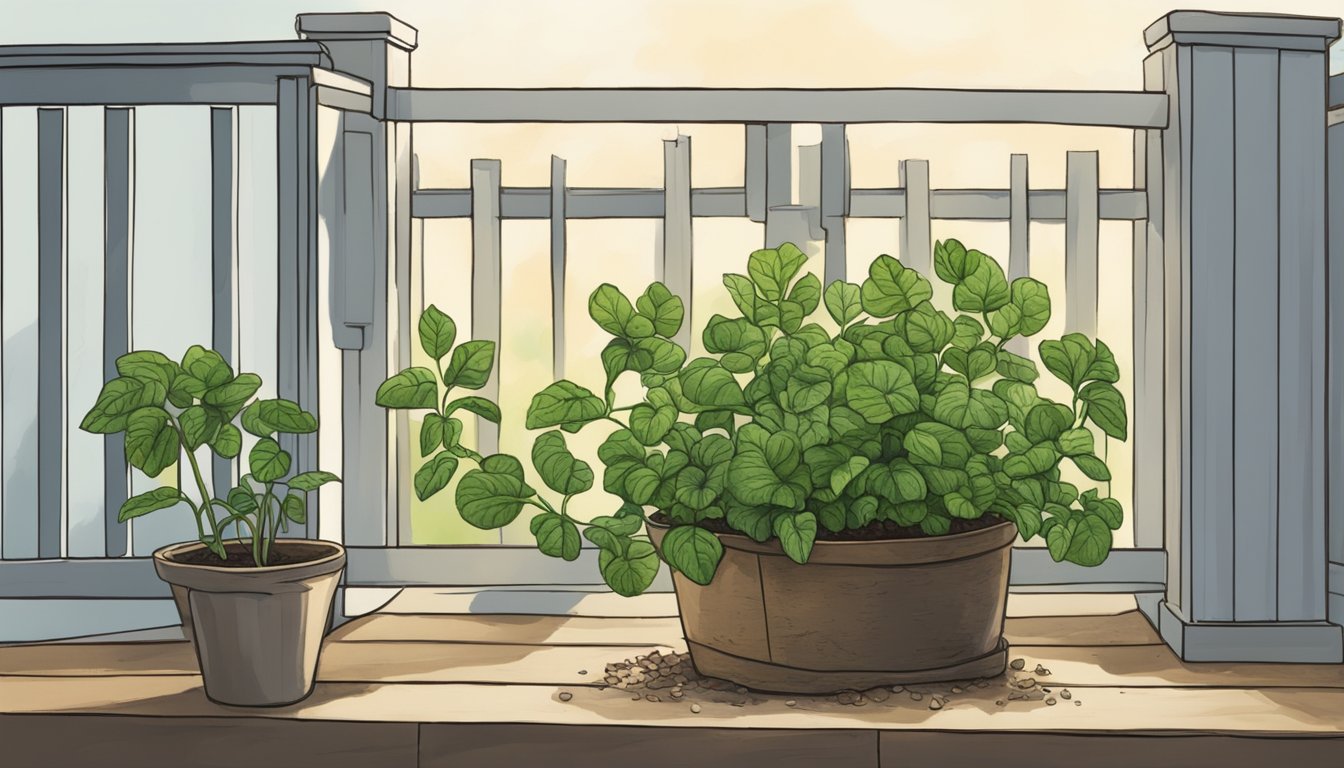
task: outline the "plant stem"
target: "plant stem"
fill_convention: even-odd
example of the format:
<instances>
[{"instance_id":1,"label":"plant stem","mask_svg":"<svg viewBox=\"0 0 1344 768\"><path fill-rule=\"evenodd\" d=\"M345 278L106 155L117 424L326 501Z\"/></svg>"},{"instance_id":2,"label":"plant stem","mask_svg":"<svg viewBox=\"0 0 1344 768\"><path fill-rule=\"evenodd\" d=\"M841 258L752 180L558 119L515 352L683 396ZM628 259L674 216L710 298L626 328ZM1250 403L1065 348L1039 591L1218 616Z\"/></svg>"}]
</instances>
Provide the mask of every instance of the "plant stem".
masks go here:
<instances>
[{"instance_id":1,"label":"plant stem","mask_svg":"<svg viewBox=\"0 0 1344 768\"><path fill-rule=\"evenodd\" d=\"M180 425L170 413L169 418L170 423L176 431L183 450L186 455L193 473L202 501L198 514L198 530L200 527L199 512L204 512L210 523L210 532L215 541L219 541L219 533L210 502L211 496L205 484L197 461L192 450L187 447L187 441L184 433ZM179 491L181 486L180 477L180 462L179 465ZM202 529L202 537L204 537L204 530ZM227 559L226 555L221 559Z\"/></svg>"}]
</instances>

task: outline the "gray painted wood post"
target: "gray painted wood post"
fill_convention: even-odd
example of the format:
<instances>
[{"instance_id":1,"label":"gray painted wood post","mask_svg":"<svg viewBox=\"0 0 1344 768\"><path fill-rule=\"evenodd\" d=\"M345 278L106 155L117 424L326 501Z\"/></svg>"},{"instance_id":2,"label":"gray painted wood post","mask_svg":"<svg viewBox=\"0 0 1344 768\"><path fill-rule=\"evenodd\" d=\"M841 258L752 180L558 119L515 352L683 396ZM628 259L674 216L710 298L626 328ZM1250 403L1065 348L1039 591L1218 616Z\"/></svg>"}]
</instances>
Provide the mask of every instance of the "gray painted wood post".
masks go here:
<instances>
[{"instance_id":1,"label":"gray painted wood post","mask_svg":"<svg viewBox=\"0 0 1344 768\"><path fill-rule=\"evenodd\" d=\"M212 254L212 348L221 354L227 363L237 369L238 363L238 251L237 246L238 136L236 107L212 107L211 112L211 232ZM217 498L226 498L235 477L235 461L212 454L212 482Z\"/></svg>"},{"instance_id":2,"label":"gray painted wood post","mask_svg":"<svg viewBox=\"0 0 1344 768\"><path fill-rule=\"evenodd\" d=\"M762 223L766 221L767 153L767 126L763 124L747 124L745 128L744 196L747 216L751 221Z\"/></svg>"},{"instance_id":3,"label":"gray painted wood post","mask_svg":"<svg viewBox=\"0 0 1344 768\"><path fill-rule=\"evenodd\" d=\"M550 211L551 280L552 294L552 363L553 379L557 381L565 377L566 256L567 225L566 218L566 160L552 155L551 172Z\"/></svg>"},{"instance_id":4,"label":"gray painted wood post","mask_svg":"<svg viewBox=\"0 0 1344 768\"><path fill-rule=\"evenodd\" d=\"M1090 338L1097 336L1099 224L1098 199L1098 152L1068 151L1066 166L1065 281L1065 333L1082 333Z\"/></svg>"},{"instance_id":5,"label":"gray painted wood post","mask_svg":"<svg viewBox=\"0 0 1344 768\"><path fill-rule=\"evenodd\" d=\"M133 184L133 110L129 108L105 108L104 113L104 253L105 267L103 346L103 369L105 381L118 376L115 360L130 350L131 307L130 275ZM105 554L109 557L121 557L127 553L127 526L118 520L119 509L129 496L130 479L125 450L124 433L104 437Z\"/></svg>"},{"instance_id":6,"label":"gray painted wood post","mask_svg":"<svg viewBox=\"0 0 1344 768\"><path fill-rule=\"evenodd\" d=\"M764 212L765 220L763 248L773 248L793 237L797 215L787 210L792 208L794 168L792 137L792 128L791 124L771 123L765 126Z\"/></svg>"},{"instance_id":7,"label":"gray painted wood post","mask_svg":"<svg viewBox=\"0 0 1344 768\"><path fill-rule=\"evenodd\" d=\"M500 197L501 165L499 160L477 159L471 161L472 201L472 338L493 341L496 346L496 365L480 395L498 403L502 352L500 344L502 284ZM477 450L485 457L499 452L499 425L477 416Z\"/></svg>"},{"instance_id":8,"label":"gray painted wood post","mask_svg":"<svg viewBox=\"0 0 1344 768\"><path fill-rule=\"evenodd\" d=\"M690 349L693 323L693 245L691 199L691 139L687 136L679 136L674 140L664 140L664 208L661 262L657 268L658 277L673 294L681 297L684 308L684 320L674 340L685 349Z\"/></svg>"},{"instance_id":9,"label":"gray painted wood post","mask_svg":"<svg viewBox=\"0 0 1344 768\"><path fill-rule=\"evenodd\" d=\"M1344 380L1344 298L1344 256L1344 232L1339 231L1344 221L1344 123L1337 123L1327 129L1329 164L1329 220L1336 230L1329 239L1329 331L1330 345L1327 377L1332 386L1327 396L1329 414L1327 423L1330 489L1329 532L1330 581L1329 586L1329 619L1336 623L1344 623L1344 484L1344 420L1344 395L1341 391L1341 384ZM1344 79L1336 78L1332 83L1344 84Z\"/></svg>"},{"instance_id":10,"label":"gray painted wood post","mask_svg":"<svg viewBox=\"0 0 1344 768\"><path fill-rule=\"evenodd\" d=\"M1339 35L1339 20L1175 12L1154 23L1145 33L1152 55L1144 70L1147 88L1167 92L1172 115L1158 147L1150 140L1147 153L1161 152L1161 175L1145 182L1162 185L1161 247L1167 285L1165 293L1167 433L1180 435L1166 446L1165 485L1177 493L1168 496L1166 541L1171 564L1166 599L1156 610L1161 634L1186 660L1336 662L1344 660L1342 628L1326 622L1327 560L1325 473L1326 295L1325 81L1327 45Z\"/></svg>"},{"instance_id":11,"label":"gray painted wood post","mask_svg":"<svg viewBox=\"0 0 1344 768\"><path fill-rule=\"evenodd\" d=\"M932 245L930 207L929 165L927 160L903 160L900 169L901 184L905 191L905 215L901 222L900 259L905 266L915 269L924 275L932 277Z\"/></svg>"},{"instance_id":12,"label":"gray painted wood post","mask_svg":"<svg viewBox=\"0 0 1344 768\"><path fill-rule=\"evenodd\" d=\"M1134 186L1145 190L1148 217L1133 223L1133 395L1130 437L1133 455L1132 523L1135 547L1158 548L1164 545L1163 514L1164 497L1163 480L1165 453L1163 334L1163 293L1164 289L1161 236L1163 216L1162 157L1162 133L1155 130L1135 131L1134 144ZM1160 59L1154 58L1144 64L1160 64Z\"/></svg>"},{"instance_id":13,"label":"gray painted wood post","mask_svg":"<svg viewBox=\"0 0 1344 768\"><path fill-rule=\"evenodd\" d=\"M348 317L349 322L334 323L334 335L341 347L343 461L341 466L343 543L356 546L395 546L403 534L399 516L406 503L409 483L394 482L404 452L399 452L389 423L394 418L375 404L373 394L395 365L408 365L403 345L392 346L391 336L409 332L402 324L410 310L402 305L411 301L410 286L395 281L409 278L411 177L409 165L412 151L410 125L385 123L388 88L410 86L410 54L416 48L417 30L386 13L300 14L296 26L301 37L321 42L332 59L334 69L372 83L372 117L346 113L344 130L368 135L371 152L371 249L363 256L370 261L349 275L368 275L372 282L362 286L346 283L344 294L358 299L359 312ZM354 163L363 175L362 156L357 148ZM361 240L369 233L358 223L353 225Z\"/></svg>"},{"instance_id":14,"label":"gray painted wood post","mask_svg":"<svg viewBox=\"0 0 1344 768\"><path fill-rule=\"evenodd\" d=\"M65 203L66 199L66 133L65 110L61 108L38 109L38 422L37 446L38 488L36 555L41 558L63 557L66 521L66 465L65 448L67 393L64 353L67 324Z\"/></svg>"},{"instance_id":15,"label":"gray painted wood post","mask_svg":"<svg viewBox=\"0 0 1344 768\"><path fill-rule=\"evenodd\" d=\"M846 280L846 263L845 217L850 213L850 179L849 156L845 125L828 123L822 125L822 141L820 151L820 221L825 234L825 259L823 276L823 285Z\"/></svg>"},{"instance_id":16,"label":"gray painted wood post","mask_svg":"<svg viewBox=\"0 0 1344 768\"><path fill-rule=\"evenodd\" d=\"M1007 275L1010 282L1019 278L1030 276L1030 220L1028 154L1013 154L1010 158L1009 223L1009 250ZM1016 337L1008 342L1007 350L1025 356L1029 355L1031 340L1023 337Z\"/></svg>"}]
</instances>

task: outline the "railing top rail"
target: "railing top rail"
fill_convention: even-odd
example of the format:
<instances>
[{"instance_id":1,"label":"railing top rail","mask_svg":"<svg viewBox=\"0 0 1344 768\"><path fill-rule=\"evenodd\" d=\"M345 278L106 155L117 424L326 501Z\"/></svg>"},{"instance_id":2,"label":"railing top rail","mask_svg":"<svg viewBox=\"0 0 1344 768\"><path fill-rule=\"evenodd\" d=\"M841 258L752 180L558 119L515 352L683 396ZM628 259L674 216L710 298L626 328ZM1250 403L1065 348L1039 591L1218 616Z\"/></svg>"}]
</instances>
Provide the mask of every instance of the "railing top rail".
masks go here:
<instances>
[{"instance_id":1,"label":"railing top rail","mask_svg":"<svg viewBox=\"0 0 1344 768\"><path fill-rule=\"evenodd\" d=\"M1165 93L1121 91L1023 90L979 90L896 88L834 89L662 88L451 89L390 88L388 119L417 122L656 123L1024 123L1129 128L1160 128L1166 126L1168 111Z\"/></svg>"},{"instance_id":2,"label":"railing top rail","mask_svg":"<svg viewBox=\"0 0 1344 768\"><path fill-rule=\"evenodd\" d=\"M1344 72L1330 77L1328 83L1328 90L1327 109L1331 110L1344 107Z\"/></svg>"},{"instance_id":3,"label":"railing top rail","mask_svg":"<svg viewBox=\"0 0 1344 768\"><path fill-rule=\"evenodd\" d=\"M182 67L231 65L270 67L331 67L331 61L323 45L314 41L291 40L274 41L127 44L77 44L0 46L0 69L35 68L73 68Z\"/></svg>"}]
</instances>

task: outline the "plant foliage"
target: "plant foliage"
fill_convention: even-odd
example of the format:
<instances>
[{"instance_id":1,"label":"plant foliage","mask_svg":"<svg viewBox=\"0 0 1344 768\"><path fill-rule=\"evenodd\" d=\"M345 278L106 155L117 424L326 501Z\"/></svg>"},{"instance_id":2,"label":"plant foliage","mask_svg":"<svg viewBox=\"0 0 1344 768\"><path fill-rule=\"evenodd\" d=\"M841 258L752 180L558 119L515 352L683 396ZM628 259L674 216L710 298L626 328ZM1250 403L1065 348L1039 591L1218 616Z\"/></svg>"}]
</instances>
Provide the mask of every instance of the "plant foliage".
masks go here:
<instances>
[{"instance_id":1,"label":"plant foliage","mask_svg":"<svg viewBox=\"0 0 1344 768\"><path fill-rule=\"evenodd\" d=\"M293 456L280 445L281 436L316 432L319 420L290 400L253 398L263 382L255 373L235 373L219 353L197 345L189 348L179 363L156 351L133 351L116 360L118 376L107 382L80 426L85 431L98 434L124 433L127 462L151 477L157 477L170 467L176 467L176 483L130 497L120 508L118 519L123 522L155 511L185 505L194 516L200 541L222 559L229 559L224 544L231 539L248 544L255 566L268 564L272 544L279 533L288 531L289 523L306 523L308 494L338 477L320 469L292 474ZM238 458L242 450L242 430L258 438L246 457L249 470L223 499L213 498L200 470L199 454L203 452L229 459ZM184 457L198 495L193 499L183 481Z\"/></svg>"},{"instance_id":2,"label":"plant foliage","mask_svg":"<svg viewBox=\"0 0 1344 768\"><path fill-rule=\"evenodd\" d=\"M1075 333L1039 343L1040 359L1073 393L1068 404L1054 402L1037 391L1037 364L1007 348L1010 340L1038 335L1052 315L1048 287L1028 277L1009 282L995 259L950 239L934 247L936 277L952 286L952 315L934 306L930 279L885 254L874 260L863 283L822 283L804 268L808 257L792 243L751 253L746 274L726 274L723 281L740 315L711 317L703 330L704 356L691 359L673 339L684 320L682 301L656 282L633 302L613 285L601 284L589 298L589 315L612 337L601 354L603 384L596 392L570 380L556 381L535 395L525 417L528 429L547 430L533 443L532 464L543 484L562 499L557 506L527 483L520 461L505 455L482 457L454 442L461 431L439 386L478 386L488 378L493 348L481 341L446 370L408 369L384 383L377 402L390 407L429 408L421 452L439 454L415 476L421 499L443 488L463 457L478 464L459 481L456 505L466 521L483 529L507 525L528 505L540 510L530 523L540 549L548 555L576 560L584 537L598 548L602 576L618 594L634 595L649 587L661 559L695 583L709 584L724 553L709 521L763 542L774 538L794 561L806 564L820 530L840 532L887 520L932 536L949 534L956 519L973 520L989 514L1015 523L1023 539L1043 536L1054 559L1090 566L1104 562L1124 515L1119 502L1063 480L1060 466L1068 461L1092 481L1108 482L1111 473L1096 449L1098 434L1126 440L1127 416L1115 359L1107 345ZM603 488L623 502L617 513L583 522L568 514L569 501L595 485L593 466L570 452L564 437L599 421L617 425L598 449ZM439 362L451 346L453 322L432 306L420 321L422 347ZM641 532L648 508L662 512L672 523L659 552ZM616 406L614 384L626 373L638 376L645 390L640 402ZM498 422L498 408L483 400L477 413ZM830 329L810 319L824 306Z\"/></svg>"}]
</instances>

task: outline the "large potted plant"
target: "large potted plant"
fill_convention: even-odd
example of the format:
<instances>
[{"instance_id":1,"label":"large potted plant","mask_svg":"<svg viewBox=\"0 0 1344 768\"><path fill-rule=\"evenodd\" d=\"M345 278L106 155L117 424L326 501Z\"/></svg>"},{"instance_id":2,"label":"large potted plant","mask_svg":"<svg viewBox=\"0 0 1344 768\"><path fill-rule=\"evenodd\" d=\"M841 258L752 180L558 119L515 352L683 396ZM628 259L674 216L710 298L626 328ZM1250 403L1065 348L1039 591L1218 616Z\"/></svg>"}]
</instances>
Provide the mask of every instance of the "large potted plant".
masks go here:
<instances>
[{"instance_id":1,"label":"large potted plant","mask_svg":"<svg viewBox=\"0 0 1344 768\"><path fill-rule=\"evenodd\" d=\"M160 510L185 508L194 518L199 540L165 546L152 554L156 572L170 585L187 635L197 653L207 696L220 703L243 706L277 706L296 702L311 693L317 661L346 554L340 545L325 541L281 537L292 523L307 523L307 494L338 477L322 470L291 474L292 458L276 437L316 432L318 419L290 400L253 398L262 383L255 373L235 373L217 352L193 345L179 363L155 351L134 351L116 360L118 376L107 382L80 428L99 434L124 433L127 462L153 479L175 467L175 481L128 498L117 516L123 522ZM213 498L201 472L201 453L235 459L243 447L239 425L257 438L248 455L248 471L223 499Z\"/></svg>"},{"instance_id":2,"label":"large potted plant","mask_svg":"<svg viewBox=\"0 0 1344 768\"><path fill-rule=\"evenodd\" d=\"M1044 536L1052 559L1091 566L1104 562L1123 516L1120 504L1092 489L1082 492L1060 472L1066 461L1092 482L1111 479L1092 430L1125 440L1128 420L1114 357L1106 345L1075 333L1039 344L1041 359L1071 392L1069 405L1040 395L1036 363L1008 349L1010 340L1040 333L1052 312L1046 285L1026 277L1009 283L995 260L950 239L935 246L936 275L951 285L955 318L934 307L931 281L888 256L877 257L862 285L837 281L826 287L803 269L807 257L791 243L751 254L746 275L724 275L740 317L712 316L702 333L707 356L691 360L672 340L684 320L681 301L656 282L633 303L611 284L598 287L589 300L590 315L613 338L601 354L605 377L599 394L568 380L557 381L534 396L526 426L546 430L533 444L533 466L558 502L527 485L520 461L504 455L480 457L454 443L456 427L422 436L422 447L479 463L458 482L457 509L467 522L485 529L509 524L527 505L539 509L530 526L545 554L576 560L584 537L598 548L601 576L618 594L636 595L649 587L662 560L670 564L688 646L698 671L761 690L812 693L998 674L1006 665L1002 632L1011 546L1018 537ZM624 502L613 514L582 520L569 513L570 499L594 485L593 469L566 448L564 434L598 422L618 424L598 450L604 489ZM639 403L616 405L614 384L627 371L639 375L645 391ZM417 492L445 487L444 463L433 461L416 475ZM435 379L423 369L393 376L388 391ZM830 328L808 319L824 302ZM439 407L431 419L452 418Z\"/></svg>"}]
</instances>

